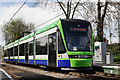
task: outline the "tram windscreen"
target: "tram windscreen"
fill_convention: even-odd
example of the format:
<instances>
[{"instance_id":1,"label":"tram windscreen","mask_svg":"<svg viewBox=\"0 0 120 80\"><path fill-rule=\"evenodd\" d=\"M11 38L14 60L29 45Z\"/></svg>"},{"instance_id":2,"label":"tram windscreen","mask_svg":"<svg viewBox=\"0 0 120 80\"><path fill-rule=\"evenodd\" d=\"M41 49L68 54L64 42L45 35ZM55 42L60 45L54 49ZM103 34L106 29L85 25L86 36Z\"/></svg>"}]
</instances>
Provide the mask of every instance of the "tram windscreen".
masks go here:
<instances>
[{"instance_id":1,"label":"tram windscreen","mask_svg":"<svg viewBox=\"0 0 120 80\"><path fill-rule=\"evenodd\" d=\"M92 41L92 34L90 26L90 22L89 25L87 21L87 23L83 22L85 23L81 22L83 23L79 22L63 22L63 30L64 34L67 47L68 50L71 51L91 51Z\"/></svg>"}]
</instances>

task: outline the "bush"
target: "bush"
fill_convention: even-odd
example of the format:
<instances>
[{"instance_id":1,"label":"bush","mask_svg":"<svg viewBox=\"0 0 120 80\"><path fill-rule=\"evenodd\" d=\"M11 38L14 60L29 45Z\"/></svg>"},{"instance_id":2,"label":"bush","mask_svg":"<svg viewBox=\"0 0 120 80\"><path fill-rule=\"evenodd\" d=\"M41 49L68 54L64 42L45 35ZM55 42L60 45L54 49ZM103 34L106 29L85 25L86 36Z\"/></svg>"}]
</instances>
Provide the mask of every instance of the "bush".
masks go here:
<instances>
[{"instance_id":1,"label":"bush","mask_svg":"<svg viewBox=\"0 0 120 80\"><path fill-rule=\"evenodd\" d=\"M120 44L110 44L112 45L107 45L107 51L109 52L113 52L114 54L114 62L120 62Z\"/></svg>"}]
</instances>

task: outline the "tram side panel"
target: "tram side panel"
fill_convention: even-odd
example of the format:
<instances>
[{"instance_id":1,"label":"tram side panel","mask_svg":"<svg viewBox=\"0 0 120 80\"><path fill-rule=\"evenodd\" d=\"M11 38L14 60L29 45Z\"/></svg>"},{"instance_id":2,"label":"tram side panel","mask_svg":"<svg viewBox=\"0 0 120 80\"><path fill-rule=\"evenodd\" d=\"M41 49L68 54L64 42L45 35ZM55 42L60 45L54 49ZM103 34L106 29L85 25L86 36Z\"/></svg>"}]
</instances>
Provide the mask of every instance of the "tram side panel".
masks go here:
<instances>
[{"instance_id":1,"label":"tram side panel","mask_svg":"<svg viewBox=\"0 0 120 80\"><path fill-rule=\"evenodd\" d=\"M39 38L36 39L36 49L35 62L36 64L45 65L47 66L48 64L48 56L47 52L48 40L48 36L46 35L38 35Z\"/></svg>"},{"instance_id":2,"label":"tram side panel","mask_svg":"<svg viewBox=\"0 0 120 80\"><path fill-rule=\"evenodd\" d=\"M19 63L25 63L25 59L24 52L24 44L20 44L19 47L20 45L20 50L19 59Z\"/></svg>"},{"instance_id":3,"label":"tram side panel","mask_svg":"<svg viewBox=\"0 0 120 80\"><path fill-rule=\"evenodd\" d=\"M54 55L52 55L53 53L52 52L55 52L55 54L56 54L56 51L53 51L55 49L55 46L54 45L55 45L55 42L54 41L56 41L56 38L52 36L56 35L56 29L57 29L57 27L53 28L47 31L43 32L43 33L36 35L36 55L35 55L35 62L36 64L40 64L40 65L46 65L46 66L56 67L56 59L55 58L53 58L53 56L56 57L56 55L55 56ZM52 54L49 53L52 53ZM52 55L52 56L51 55ZM54 62L53 62L54 61Z\"/></svg>"}]
</instances>

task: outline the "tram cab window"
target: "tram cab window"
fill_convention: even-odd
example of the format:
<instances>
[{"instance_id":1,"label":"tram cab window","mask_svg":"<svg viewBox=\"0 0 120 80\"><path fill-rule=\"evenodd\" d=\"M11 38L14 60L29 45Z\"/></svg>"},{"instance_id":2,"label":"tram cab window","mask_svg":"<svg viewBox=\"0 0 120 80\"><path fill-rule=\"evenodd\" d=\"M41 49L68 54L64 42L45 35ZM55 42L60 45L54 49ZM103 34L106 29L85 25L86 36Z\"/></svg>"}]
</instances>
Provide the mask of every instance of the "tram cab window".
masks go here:
<instances>
[{"instance_id":1,"label":"tram cab window","mask_svg":"<svg viewBox=\"0 0 120 80\"><path fill-rule=\"evenodd\" d=\"M18 56L18 46L15 46L14 50L15 48L14 56Z\"/></svg>"},{"instance_id":2,"label":"tram cab window","mask_svg":"<svg viewBox=\"0 0 120 80\"><path fill-rule=\"evenodd\" d=\"M88 44L90 45L90 51L94 50L92 47L92 35L91 24L88 28L88 32L89 42ZM89 47L88 45L87 47Z\"/></svg>"},{"instance_id":3,"label":"tram cab window","mask_svg":"<svg viewBox=\"0 0 120 80\"><path fill-rule=\"evenodd\" d=\"M33 49L34 45L33 41L30 41L29 44L29 55L34 55L34 50L33 52L34 47Z\"/></svg>"},{"instance_id":4,"label":"tram cab window","mask_svg":"<svg viewBox=\"0 0 120 80\"><path fill-rule=\"evenodd\" d=\"M21 44L20 47L20 52L19 56L24 56L24 44Z\"/></svg>"},{"instance_id":5,"label":"tram cab window","mask_svg":"<svg viewBox=\"0 0 120 80\"><path fill-rule=\"evenodd\" d=\"M47 55L47 50L48 40L48 36L44 36L42 37L38 39L37 38L36 49L36 55Z\"/></svg>"},{"instance_id":6,"label":"tram cab window","mask_svg":"<svg viewBox=\"0 0 120 80\"><path fill-rule=\"evenodd\" d=\"M66 52L63 42L60 32L58 34L58 53L61 54Z\"/></svg>"}]
</instances>

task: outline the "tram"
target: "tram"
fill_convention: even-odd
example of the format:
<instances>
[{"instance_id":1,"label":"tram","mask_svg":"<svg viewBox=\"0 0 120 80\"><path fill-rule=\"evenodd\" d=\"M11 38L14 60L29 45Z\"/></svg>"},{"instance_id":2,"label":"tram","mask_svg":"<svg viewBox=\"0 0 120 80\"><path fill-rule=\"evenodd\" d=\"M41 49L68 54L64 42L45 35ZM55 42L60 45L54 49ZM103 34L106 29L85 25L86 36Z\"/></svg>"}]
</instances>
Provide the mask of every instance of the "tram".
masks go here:
<instances>
[{"instance_id":1,"label":"tram","mask_svg":"<svg viewBox=\"0 0 120 80\"><path fill-rule=\"evenodd\" d=\"M4 61L9 62L21 63L26 64L35 64L42 65L50 67L65 68L91 68L93 59L92 57L93 55L93 41L92 28L90 22L84 20L76 19L60 19L55 22L46 26L19 39L9 44L4 46Z\"/></svg>"}]
</instances>

